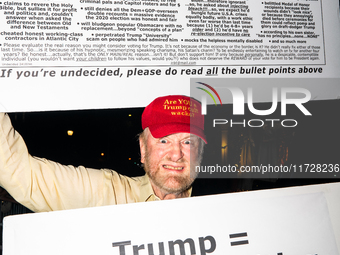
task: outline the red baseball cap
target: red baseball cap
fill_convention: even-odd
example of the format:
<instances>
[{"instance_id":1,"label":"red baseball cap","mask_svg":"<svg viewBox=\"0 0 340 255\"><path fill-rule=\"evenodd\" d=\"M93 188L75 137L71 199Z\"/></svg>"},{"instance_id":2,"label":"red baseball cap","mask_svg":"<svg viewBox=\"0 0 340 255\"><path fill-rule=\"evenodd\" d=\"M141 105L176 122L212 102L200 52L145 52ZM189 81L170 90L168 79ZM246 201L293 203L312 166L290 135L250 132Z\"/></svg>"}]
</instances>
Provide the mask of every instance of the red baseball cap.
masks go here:
<instances>
[{"instance_id":1,"label":"red baseball cap","mask_svg":"<svg viewBox=\"0 0 340 255\"><path fill-rule=\"evenodd\" d=\"M148 105L143 112L142 117L142 126L143 130L148 127L153 137L158 138L164 137L176 133L191 133L200 137L207 143L204 133L204 117L201 113L201 103L194 99L186 96L178 95L171 95L157 98Z\"/></svg>"}]
</instances>

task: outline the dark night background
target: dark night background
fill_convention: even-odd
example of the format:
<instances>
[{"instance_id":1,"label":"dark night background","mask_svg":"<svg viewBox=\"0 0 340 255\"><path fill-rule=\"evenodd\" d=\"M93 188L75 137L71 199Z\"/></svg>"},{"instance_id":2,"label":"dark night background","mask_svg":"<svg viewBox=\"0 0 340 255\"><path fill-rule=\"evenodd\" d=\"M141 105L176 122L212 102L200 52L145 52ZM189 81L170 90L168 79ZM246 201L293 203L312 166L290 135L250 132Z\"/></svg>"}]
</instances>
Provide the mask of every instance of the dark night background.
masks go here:
<instances>
[{"instance_id":1,"label":"dark night background","mask_svg":"<svg viewBox=\"0 0 340 255\"><path fill-rule=\"evenodd\" d=\"M141 132L141 115L144 108L127 109L86 110L70 111L42 112L12 113L10 115L14 128L23 136L31 155L45 158L65 164L78 165L99 169L104 168L112 169L124 175L133 176L143 175L144 171L141 167L137 134ZM303 105L311 112L313 116L305 116L294 106L286 111L291 114L286 118L293 118L299 121L298 127L292 128L294 134L290 142L288 162L296 164L313 163L340 163L340 121L337 113L340 108L340 100L327 100L323 101L312 101ZM214 179L210 180L204 179L199 179L195 182L194 195L204 195L240 191L244 190L241 179ZM253 185L245 190L272 188L337 181L337 179L279 179L271 182L254 180ZM208 114L205 121L208 144L205 149L204 158L210 158L220 154L220 139L215 135L209 141L209 127L214 116ZM268 109L271 105L264 103L255 105L259 109ZM247 113L241 118L250 119L255 118ZM238 135L243 132L247 132L246 128L238 128ZM74 130L72 137L67 135L68 130ZM236 150L235 157L231 161L238 162ZM231 111L231 104L226 106ZM276 114L280 113L280 109L277 109Z\"/></svg>"}]
</instances>

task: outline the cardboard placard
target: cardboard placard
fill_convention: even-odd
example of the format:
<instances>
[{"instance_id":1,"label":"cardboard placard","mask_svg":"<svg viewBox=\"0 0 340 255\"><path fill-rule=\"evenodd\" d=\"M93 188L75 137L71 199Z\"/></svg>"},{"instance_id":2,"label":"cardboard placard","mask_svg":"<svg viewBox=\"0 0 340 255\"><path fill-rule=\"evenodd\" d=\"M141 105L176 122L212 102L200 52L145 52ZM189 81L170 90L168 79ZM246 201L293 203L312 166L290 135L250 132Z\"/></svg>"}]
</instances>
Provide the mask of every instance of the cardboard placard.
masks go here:
<instances>
[{"instance_id":1,"label":"cardboard placard","mask_svg":"<svg viewBox=\"0 0 340 255\"><path fill-rule=\"evenodd\" d=\"M340 183L328 184L261 191L247 192L154 202L92 208L13 216L5 218L4 233L4 255L37 254L92 254L137 255L164 254L168 255L201 254L278 254L282 255L297 254L338 254L340 222L338 218L340 210L339 203Z\"/></svg>"}]
</instances>

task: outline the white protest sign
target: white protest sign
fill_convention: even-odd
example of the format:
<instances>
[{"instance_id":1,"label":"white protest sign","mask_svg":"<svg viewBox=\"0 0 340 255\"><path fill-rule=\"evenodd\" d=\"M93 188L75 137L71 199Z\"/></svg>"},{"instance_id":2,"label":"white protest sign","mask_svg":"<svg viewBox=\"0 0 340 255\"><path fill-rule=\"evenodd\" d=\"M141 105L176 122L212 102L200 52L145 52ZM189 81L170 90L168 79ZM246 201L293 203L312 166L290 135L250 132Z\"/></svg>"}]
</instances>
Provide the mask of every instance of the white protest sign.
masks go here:
<instances>
[{"instance_id":1,"label":"white protest sign","mask_svg":"<svg viewBox=\"0 0 340 255\"><path fill-rule=\"evenodd\" d=\"M271 190L248 192L163 201L52 212L6 217L4 223L4 255L36 254L93 254L128 255L161 254L165 255L212 254L255 254L273 254L277 255L302 254L338 254L340 223L338 216L340 212L339 199L340 183Z\"/></svg>"},{"instance_id":2,"label":"white protest sign","mask_svg":"<svg viewBox=\"0 0 340 255\"><path fill-rule=\"evenodd\" d=\"M297 0L263 1L262 0L242 1L227 0L210 2L187 0L183 1L171 0L116 1L108 0L78 1L64 0L52 1L30 0L13 0L0 2L0 80L1 84L0 103L0 110L9 112L20 111L55 110L100 108L139 107L145 106L157 96L172 94L190 95L190 78L334 78L339 77L340 58L339 49L340 32L339 13L339 4L337 0L317 1ZM327 89L330 98L334 91Z\"/></svg>"}]
</instances>

